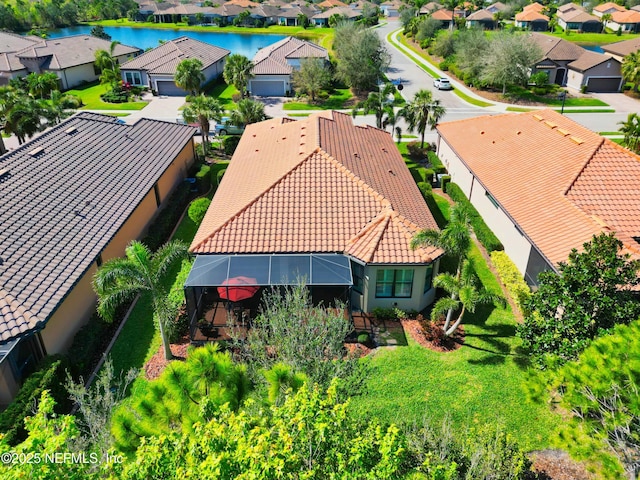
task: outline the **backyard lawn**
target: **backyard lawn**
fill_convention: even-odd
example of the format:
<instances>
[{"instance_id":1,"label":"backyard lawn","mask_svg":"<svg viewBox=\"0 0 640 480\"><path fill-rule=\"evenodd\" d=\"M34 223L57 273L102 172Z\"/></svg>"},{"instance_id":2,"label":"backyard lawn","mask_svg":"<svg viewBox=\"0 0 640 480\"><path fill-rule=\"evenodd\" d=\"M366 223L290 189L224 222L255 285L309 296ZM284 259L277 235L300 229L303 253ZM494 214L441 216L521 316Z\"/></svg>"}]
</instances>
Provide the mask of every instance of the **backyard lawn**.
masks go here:
<instances>
[{"instance_id":1,"label":"backyard lawn","mask_svg":"<svg viewBox=\"0 0 640 480\"><path fill-rule=\"evenodd\" d=\"M618 36L616 33L584 33L572 32L568 35L564 32L558 31L554 33L548 32L543 32L543 33L575 43L587 45L603 45L636 38L637 38L637 34L622 34Z\"/></svg>"},{"instance_id":2,"label":"backyard lawn","mask_svg":"<svg viewBox=\"0 0 640 480\"><path fill-rule=\"evenodd\" d=\"M149 102L106 103L101 100L100 95L105 93L110 87L107 85L93 83L65 92L69 94L75 95L81 98L84 105L81 109L100 110L142 110Z\"/></svg>"},{"instance_id":3,"label":"backyard lawn","mask_svg":"<svg viewBox=\"0 0 640 480\"><path fill-rule=\"evenodd\" d=\"M215 84L204 93L218 99L222 105L225 110L234 110L237 108L237 104L233 100L233 96L240 93L233 85L227 85L222 79L219 82Z\"/></svg>"},{"instance_id":4,"label":"backyard lawn","mask_svg":"<svg viewBox=\"0 0 640 480\"><path fill-rule=\"evenodd\" d=\"M371 359L372 373L368 380L366 394L352 399L351 405L358 418L374 418L397 423L420 423L426 418L439 425L447 415L451 421L454 429L459 430L487 423L503 423L526 450L549 447L549 434L562 419L549 411L547 406L534 405L527 402L522 386L526 379L526 358L520 356L518 347L520 342L515 336L515 320L510 308L495 308L491 306L479 308L465 319L465 343L459 350L446 353L437 353L418 345L412 338L408 338L408 346L380 350ZM470 256L484 285L495 293L500 293L500 287L484 261L480 251L474 246ZM447 216L448 202L434 195L437 204L443 209L442 216Z\"/></svg>"},{"instance_id":5,"label":"backyard lawn","mask_svg":"<svg viewBox=\"0 0 640 480\"><path fill-rule=\"evenodd\" d=\"M336 110L350 108L349 106L345 106L345 103L353 97L348 87L343 89L335 89L331 95L326 99L316 104L311 104L304 102L291 101L283 103L283 109L292 111L299 110Z\"/></svg>"}]
</instances>

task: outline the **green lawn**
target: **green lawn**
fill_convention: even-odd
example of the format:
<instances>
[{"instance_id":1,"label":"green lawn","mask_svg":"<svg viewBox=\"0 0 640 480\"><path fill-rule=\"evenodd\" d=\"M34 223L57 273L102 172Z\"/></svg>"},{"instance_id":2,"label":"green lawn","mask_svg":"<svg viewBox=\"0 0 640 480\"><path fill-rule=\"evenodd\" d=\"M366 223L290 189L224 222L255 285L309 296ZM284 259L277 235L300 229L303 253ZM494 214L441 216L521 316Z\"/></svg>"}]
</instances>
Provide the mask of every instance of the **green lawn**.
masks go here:
<instances>
[{"instance_id":1,"label":"green lawn","mask_svg":"<svg viewBox=\"0 0 640 480\"><path fill-rule=\"evenodd\" d=\"M438 353L421 347L409 338L409 346L381 350L371 359L372 373L367 383L368 389L364 395L352 399L351 405L358 418L378 418L384 421L403 423L421 422L426 416L439 424L445 414L449 415L454 429L459 431L475 425L500 422L513 434L524 448L529 450L549 447L549 434L561 420L560 416L551 413L548 407L527 403L522 386L526 380L525 359L519 355L518 347L521 343L515 336L515 319L509 308L480 307L465 320L465 343L459 350L447 353ZM499 285L489 270L478 249L474 246L470 255L483 284L493 292L500 293ZM448 203L444 199L434 196L442 217L448 217Z\"/></svg>"},{"instance_id":2,"label":"green lawn","mask_svg":"<svg viewBox=\"0 0 640 480\"><path fill-rule=\"evenodd\" d=\"M603 45L631 39L639 37L635 34L623 34L619 36L615 33L582 33L572 32L568 35L563 32L549 33L551 32L543 32L548 35L560 38L575 43L587 45Z\"/></svg>"},{"instance_id":3,"label":"green lawn","mask_svg":"<svg viewBox=\"0 0 640 480\"><path fill-rule=\"evenodd\" d=\"M106 85L98 84L93 83L65 92L66 93L78 96L82 99L84 106L80 109L103 110L142 110L149 102L106 103L101 100L100 95L105 93L110 87Z\"/></svg>"},{"instance_id":4,"label":"green lawn","mask_svg":"<svg viewBox=\"0 0 640 480\"><path fill-rule=\"evenodd\" d=\"M287 102L283 104L283 110L289 110L293 111L300 110L337 110L346 108L345 103L353 97L349 88L343 88L341 89L335 89L333 92L327 99L316 104L311 104L303 102Z\"/></svg>"},{"instance_id":5,"label":"green lawn","mask_svg":"<svg viewBox=\"0 0 640 480\"><path fill-rule=\"evenodd\" d=\"M206 94L219 99L222 105L225 110L234 110L237 108L237 104L233 100L233 95L239 94L239 91L232 85L228 85L222 81L215 84L206 92Z\"/></svg>"},{"instance_id":6,"label":"green lawn","mask_svg":"<svg viewBox=\"0 0 640 480\"><path fill-rule=\"evenodd\" d=\"M558 99L557 94L551 94L548 96L537 95L530 91L520 86L511 86L507 88L507 97L516 100L524 100L552 106L556 106L560 107L563 103L562 99ZM564 103L565 107L590 107L601 106L605 107L610 105L596 98L584 97L575 98L567 97Z\"/></svg>"}]
</instances>

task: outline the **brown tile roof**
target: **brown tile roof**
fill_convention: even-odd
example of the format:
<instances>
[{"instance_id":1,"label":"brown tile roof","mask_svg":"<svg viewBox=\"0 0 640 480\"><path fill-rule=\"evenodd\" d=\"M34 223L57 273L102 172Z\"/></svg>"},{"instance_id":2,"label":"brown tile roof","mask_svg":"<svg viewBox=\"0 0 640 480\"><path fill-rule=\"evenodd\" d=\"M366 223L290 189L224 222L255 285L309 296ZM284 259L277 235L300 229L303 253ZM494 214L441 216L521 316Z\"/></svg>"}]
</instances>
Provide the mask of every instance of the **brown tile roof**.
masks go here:
<instances>
[{"instance_id":1,"label":"brown tile roof","mask_svg":"<svg viewBox=\"0 0 640 480\"><path fill-rule=\"evenodd\" d=\"M544 58L554 61L569 61L576 60L582 56L586 51L585 49L575 44L562 39L536 32L532 32L528 34L533 42L535 42L542 50Z\"/></svg>"},{"instance_id":2,"label":"brown tile roof","mask_svg":"<svg viewBox=\"0 0 640 480\"><path fill-rule=\"evenodd\" d=\"M572 11L585 11L583 7L577 4L573 3L568 3L558 7L557 12L559 12L559 14L563 14Z\"/></svg>"},{"instance_id":3,"label":"brown tile roof","mask_svg":"<svg viewBox=\"0 0 640 480\"><path fill-rule=\"evenodd\" d=\"M313 16L314 19L318 19L329 18L335 14L343 16L349 19L360 17L361 13L358 12L347 6L348 7L333 7L323 12L317 14Z\"/></svg>"},{"instance_id":4,"label":"brown tile roof","mask_svg":"<svg viewBox=\"0 0 640 480\"><path fill-rule=\"evenodd\" d=\"M493 21L493 14L485 9L481 9L471 14L467 17L466 16L466 20L470 21L474 21L487 20Z\"/></svg>"},{"instance_id":5,"label":"brown tile roof","mask_svg":"<svg viewBox=\"0 0 640 480\"><path fill-rule=\"evenodd\" d=\"M203 66L203 70L230 54L229 50L208 44L185 36L167 42L125 63L121 67L122 70L144 70L153 74L166 74L171 75L175 74L177 65L183 60L187 59L196 58L202 62Z\"/></svg>"},{"instance_id":6,"label":"brown tile roof","mask_svg":"<svg viewBox=\"0 0 640 480\"><path fill-rule=\"evenodd\" d=\"M608 2L595 6L592 11L603 12L603 13L608 10L613 9L619 11L626 11L625 7L618 5L612 2Z\"/></svg>"},{"instance_id":7,"label":"brown tile roof","mask_svg":"<svg viewBox=\"0 0 640 480\"><path fill-rule=\"evenodd\" d=\"M520 114L509 114L442 123L437 127L439 133L537 248L553 265L566 260L572 248L578 248L595 234L602 231L614 230L630 251L640 252L637 244L628 239L640 235L640 211L638 207L640 199L640 157L550 109Z\"/></svg>"},{"instance_id":8,"label":"brown tile roof","mask_svg":"<svg viewBox=\"0 0 640 480\"><path fill-rule=\"evenodd\" d=\"M620 63L608 55L603 54L591 51L585 50L585 52L576 60L567 65L572 69L580 72L584 72L589 69L601 64L605 62L613 62Z\"/></svg>"},{"instance_id":9,"label":"brown tile roof","mask_svg":"<svg viewBox=\"0 0 640 480\"><path fill-rule=\"evenodd\" d=\"M452 19L452 11L444 9L440 9L431 13L431 17L437 20L444 21L449 21L449 23Z\"/></svg>"},{"instance_id":10,"label":"brown tile roof","mask_svg":"<svg viewBox=\"0 0 640 480\"><path fill-rule=\"evenodd\" d=\"M518 21L532 22L535 21L549 21L548 17L536 11L532 10L527 10L529 11L525 11L515 14L515 20Z\"/></svg>"},{"instance_id":11,"label":"brown tile roof","mask_svg":"<svg viewBox=\"0 0 640 480\"><path fill-rule=\"evenodd\" d=\"M618 11L620 12L615 12L611 14L612 18L612 21L621 24L629 23L630 24L640 23L640 12L634 11Z\"/></svg>"},{"instance_id":12,"label":"brown tile roof","mask_svg":"<svg viewBox=\"0 0 640 480\"><path fill-rule=\"evenodd\" d=\"M640 37L639 37L607 45L603 45L602 48L605 52L609 52L616 55L623 56L636 52L640 50Z\"/></svg>"},{"instance_id":13,"label":"brown tile roof","mask_svg":"<svg viewBox=\"0 0 640 480\"><path fill-rule=\"evenodd\" d=\"M427 14L440 9L444 7L440 4L432 1L422 6L419 12L421 14Z\"/></svg>"},{"instance_id":14,"label":"brown tile roof","mask_svg":"<svg viewBox=\"0 0 640 480\"><path fill-rule=\"evenodd\" d=\"M559 14L558 17L566 22L584 23L587 22L602 22L599 18L595 16L579 10L571 10L563 14Z\"/></svg>"},{"instance_id":15,"label":"brown tile roof","mask_svg":"<svg viewBox=\"0 0 640 480\"><path fill-rule=\"evenodd\" d=\"M432 248L409 250L410 239L420 228L438 228L417 187L388 133L371 127L354 126L351 116L336 112L321 112L301 121L286 121L275 119L248 126L241 140L202 224L190 246L194 253L277 253L344 252L369 263L426 263L440 255L441 251Z\"/></svg>"},{"instance_id":16,"label":"brown tile roof","mask_svg":"<svg viewBox=\"0 0 640 480\"><path fill-rule=\"evenodd\" d=\"M299 39L289 36L273 44L259 50L256 54L253 60L254 66L252 72L255 75L267 75L290 74L293 70L291 65L286 61L289 59L296 59L314 57L328 59L328 54L327 50L311 42Z\"/></svg>"},{"instance_id":17,"label":"brown tile roof","mask_svg":"<svg viewBox=\"0 0 640 480\"><path fill-rule=\"evenodd\" d=\"M160 177L196 132L193 128L172 123L143 119L132 125L121 125L114 117L82 112L47 131L37 138L0 157L0 169L9 171L0 180L0 222L2 229L0 242L0 343L4 343L43 326ZM46 175L33 175L34 171L46 172Z\"/></svg>"},{"instance_id":18,"label":"brown tile roof","mask_svg":"<svg viewBox=\"0 0 640 480\"><path fill-rule=\"evenodd\" d=\"M259 3L251 1L252 0L231 0L223 4L224 5L226 6L231 5L243 7L243 8L256 7L260 5Z\"/></svg>"},{"instance_id":19,"label":"brown tile roof","mask_svg":"<svg viewBox=\"0 0 640 480\"><path fill-rule=\"evenodd\" d=\"M77 35L75 36L63 37L52 39L43 39L41 43L30 46L15 53L16 57L20 59L46 59L44 64L40 67L49 70L61 70L75 66L89 64L95 62L95 52L99 50L110 50L111 41L109 41L88 35ZM131 55L139 53L140 49L122 44L117 44L114 50L114 56Z\"/></svg>"}]
</instances>

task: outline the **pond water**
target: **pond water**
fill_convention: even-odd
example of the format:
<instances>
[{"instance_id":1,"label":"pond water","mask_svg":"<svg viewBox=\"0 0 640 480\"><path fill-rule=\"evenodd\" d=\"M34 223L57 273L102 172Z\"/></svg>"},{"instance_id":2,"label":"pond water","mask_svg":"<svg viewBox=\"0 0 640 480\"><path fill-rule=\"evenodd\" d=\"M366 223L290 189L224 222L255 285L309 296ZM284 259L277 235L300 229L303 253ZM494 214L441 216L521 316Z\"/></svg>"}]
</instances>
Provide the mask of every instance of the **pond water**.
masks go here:
<instances>
[{"instance_id":1,"label":"pond water","mask_svg":"<svg viewBox=\"0 0 640 480\"><path fill-rule=\"evenodd\" d=\"M233 32L227 33L214 32L186 31L173 29L136 28L128 27L104 27L104 31L116 40L123 44L137 47L143 49L158 47L160 39L165 41L184 36L230 50L233 53L239 53L251 59L259 49L286 38L282 35L260 34L242 34ZM48 31L48 37L53 38L90 33L92 26L75 26Z\"/></svg>"},{"instance_id":2,"label":"pond water","mask_svg":"<svg viewBox=\"0 0 640 480\"><path fill-rule=\"evenodd\" d=\"M604 53L604 50L598 45L586 45L582 44L580 46L587 50L593 51L599 53Z\"/></svg>"}]
</instances>

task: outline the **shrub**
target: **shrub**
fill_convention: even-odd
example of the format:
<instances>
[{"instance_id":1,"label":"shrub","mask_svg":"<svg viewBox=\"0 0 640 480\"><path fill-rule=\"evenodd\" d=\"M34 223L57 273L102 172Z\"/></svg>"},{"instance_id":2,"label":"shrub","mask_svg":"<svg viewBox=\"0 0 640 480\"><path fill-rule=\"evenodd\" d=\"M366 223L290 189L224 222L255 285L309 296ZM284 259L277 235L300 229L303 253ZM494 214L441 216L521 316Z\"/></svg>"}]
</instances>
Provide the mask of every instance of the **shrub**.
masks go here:
<instances>
[{"instance_id":1,"label":"shrub","mask_svg":"<svg viewBox=\"0 0 640 480\"><path fill-rule=\"evenodd\" d=\"M588 89L587 85L582 85L580 88L580 92L583 94L587 93L587 87Z\"/></svg>"},{"instance_id":2,"label":"shrub","mask_svg":"<svg viewBox=\"0 0 640 480\"><path fill-rule=\"evenodd\" d=\"M31 374L26 380L11 404L0 415L0 432L4 433L4 440L11 445L15 445L26 438L26 431L24 427L24 418L32 415L34 406L44 390L49 390L57 405L56 413L68 413L71 408L71 403L64 387L66 362L63 356L48 356L36 371Z\"/></svg>"},{"instance_id":3,"label":"shrub","mask_svg":"<svg viewBox=\"0 0 640 480\"><path fill-rule=\"evenodd\" d=\"M430 164L432 165L433 169L436 174L447 173L446 167L442 163L438 156L436 155L434 146L432 146L432 151L429 151L427 156Z\"/></svg>"},{"instance_id":4,"label":"shrub","mask_svg":"<svg viewBox=\"0 0 640 480\"><path fill-rule=\"evenodd\" d=\"M371 312L375 319L380 320L389 320L396 318L395 308L390 308L376 307Z\"/></svg>"},{"instance_id":5,"label":"shrub","mask_svg":"<svg viewBox=\"0 0 640 480\"><path fill-rule=\"evenodd\" d=\"M424 169L424 178L426 183L432 184L435 175L435 171L432 169Z\"/></svg>"},{"instance_id":6,"label":"shrub","mask_svg":"<svg viewBox=\"0 0 640 480\"><path fill-rule=\"evenodd\" d=\"M370 337L368 333L366 332L362 332L364 333L360 333L357 338L358 342L364 345L366 345L369 343L370 339Z\"/></svg>"},{"instance_id":7,"label":"shrub","mask_svg":"<svg viewBox=\"0 0 640 480\"><path fill-rule=\"evenodd\" d=\"M216 187L219 186L220 183L226 171L226 168L217 171L216 176Z\"/></svg>"},{"instance_id":8,"label":"shrub","mask_svg":"<svg viewBox=\"0 0 640 480\"><path fill-rule=\"evenodd\" d=\"M178 186L169 199L165 207L150 226L146 236L141 241L149 247L151 251L155 251L168 240L180 217L184 211L190 199L191 194L189 184L183 183Z\"/></svg>"},{"instance_id":9,"label":"shrub","mask_svg":"<svg viewBox=\"0 0 640 480\"><path fill-rule=\"evenodd\" d=\"M500 279L507 289L509 293L514 300L517 306L524 315L527 315L525 308L526 302L530 298L531 294L529 287L524 280L522 275L506 253L503 251L492 251L490 255L493 263L498 273Z\"/></svg>"},{"instance_id":10,"label":"shrub","mask_svg":"<svg viewBox=\"0 0 640 480\"><path fill-rule=\"evenodd\" d=\"M226 155L233 155L238 144L240 140L240 136L227 136L222 140L223 150Z\"/></svg>"},{"instance_id":11,"label":"shrub","mask_svg":"<svg viewBox=\"0 0 640 480\"><path fill-rule=\"evenodd\" d=\"M424 159L428 157L428 153L430 149L430 145L428 143L426 147L421 147L419 142L414 141L407 144L407 149L409 157L414 160L420 160Z\"/></svg>"},{"instance_id":12,"label":"shrub","mask_svg":"<svg viewBox=\"0 0 640 480\"><path fill-rule=\"evenodd\" d=\"M432 189L431 184L424 182L418 182L417 185L425 199L426 200L432 196Z\"/></svg>"},{"instance_id":13,"label":"shrub","mask_svg":"<svg viewBox=\"0 0 640 480\"><path fill-rule=\"evenodd\" d=\"M199 193L204 193L208 191L211 186L210 166L206 164L202 164L195 176L196 180L196 184Z\"/></svg>"},{"instance_id":14,"label":"shrub","mask_svg":"<svg viewBox=\"0 0 640 480\"><path fill-rule=\"evenodd\" d=\"M547 91L546 87L532 87L532 92L536 95L544 95L548 92Z\"/></svg>"},{"instance_id":15,"label":"shrub","mask_svg":"<svg viewBox=\"0 0 640 480\"><path fill-rule=\"evenodd\" d=\"M199 198L191 202L188 211L188 216L198 227L201 223L212 201L208 198L204 197L203 198Z\"/></svg>"},{"instance_id":16,"label":"shrub","mask_svg":"<svg viewBox=\"0 0 640 480\"><path fill-rule=\"evenodd\" d=\"M486 224L475 208L466 197L458 185L454 183L449 183L447 186L446 191L453 200L458 203L465 203L469 208L471 215L471 223L476 236L482 245L490 252L498 250L504 250L504 248L500 241Z\"/></svg>"},{"instance_id":17,"label":"shrub","mask_svg":"<svg viewBox=\"0 0 640 480\"><path fill-rule=\"evenodd\" d=\"M446 192L447 190L447 184L451 182L451 176L449 175L443 175L440 179L441 186L442 190Z\"/></svg>"},{"instance_id":18,"label":"shrub","mask_svg":"<svg viewBox=\"0 0 640 480\"><path fill-rule=\"evenodd\" d=\"M118 87L101 95L100 97L104 102L111 103L125 103L129 101L130 96L130 92L124 89Z\"/></svg>"}]
</instances>

